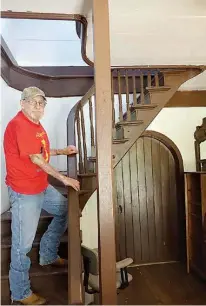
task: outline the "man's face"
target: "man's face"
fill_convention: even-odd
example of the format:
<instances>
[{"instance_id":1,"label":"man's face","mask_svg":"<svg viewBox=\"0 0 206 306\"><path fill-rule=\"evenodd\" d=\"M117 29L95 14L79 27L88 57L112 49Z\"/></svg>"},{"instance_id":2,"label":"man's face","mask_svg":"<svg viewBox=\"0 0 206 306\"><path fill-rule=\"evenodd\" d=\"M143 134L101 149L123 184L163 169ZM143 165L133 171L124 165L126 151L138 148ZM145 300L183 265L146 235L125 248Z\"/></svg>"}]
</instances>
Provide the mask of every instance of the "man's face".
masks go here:
<instances>
[{"instance_id":1,"label":"man's face","mask_svg":"<svg viewBox=\"0 0 206 306\"><path fill-rule=\"evenodd\" d=\"M35 97L27 100L23 100L22 99L21 104L22 109L27 116L33 120L33 121L38 122L40 121L44 114L44 109L46 105L46 102L42 96L37 96Z\"/></svg>"}]
</instances>

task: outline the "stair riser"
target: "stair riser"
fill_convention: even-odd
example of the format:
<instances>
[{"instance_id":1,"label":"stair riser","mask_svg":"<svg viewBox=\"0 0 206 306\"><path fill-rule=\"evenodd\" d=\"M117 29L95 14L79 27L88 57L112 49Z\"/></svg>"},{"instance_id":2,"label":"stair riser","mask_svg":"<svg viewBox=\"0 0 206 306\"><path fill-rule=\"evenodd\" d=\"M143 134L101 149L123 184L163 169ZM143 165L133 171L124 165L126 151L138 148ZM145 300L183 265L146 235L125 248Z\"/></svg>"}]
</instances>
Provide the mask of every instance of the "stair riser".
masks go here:
<instances>
[{"instance_id":1,"label":"stair riser","mask_svg":"<svg viewBox=\"0 0 206 306\"><path fill-rule=\"evenodd\" d=\"M49 176L48 179L49 184L53 186L62 187L64 187L64 184L62 182L51 176Z\"/></svg>"},{"instance_id":2,"label":"stair riser","mask_svg":"<svg viewBox=\"0 0 206 306\"><path fill-rule=\"evenodd\" d=\"M117 129L116 127L116 139L123 139L124 137L124 131L122 127L118 127Z\"/></svg>"},{"instance_id":3,"label":"stair riser","mask_svg":"<svg viewBox=\"0 0 206 306\"><path fill-rule=\"evenodd\" d=\"M96 162L90 161L87 162L87 167L88 171L86 172L91 173L95 173L96 171ZM81 188L82 190L82 185Z\"/></svg>"},{"instance_id":4,"label":"stair riser","mask_svg":"<svg viewBox=\"0 0 206 306\"><path fill-rule=\"evenodd\" d=\"M8 279L4 279L6 280L1 280L1 305L10 305L11 303L10 296L9 281Z\"/></svg>"},{"instance_id":5,"label":"stair riser","mask_svg":"<svg viewBox=\"0 0 206 306\"><path fill-rule=\"evenodd\" d=\"M11 236L11 221L9 220L5 220L1 222L1 238L2 238L6 237ZM53 218L43 218L41 219L40 219L37 230L37 234L41 234L41 235L47 230L48 226L50 223L52 219Z\"/></svg>"},{"instance_id":6,"label":"stair riser","mask_svg":"<svg viewBox=\"0 0 206 306\"><path fill-rule=\"evenodd\" d=\"M94 191L92 190L96 189L97 185L97 178L95 177L90 177L88 178L83 178L81 179L82 183L82 189L85 190L89 190Z\"/></svg>"},{"instance_id":7,"label":"stair riser","mask_svg":"<svg viewBox=\"0 0 206 306\"><path fill-rule=\"evenodd\" d=\"M31 279L31 288L32 288L34 292L38 293L42 296L44 296L47 300L47 305L65 305L65 294L67 292L68 284L68 280L67 282L68 277L66 273L60 273L62 274L54 275L46 275L32 276ZM2 280L1 281L1 305L10 305L11 303L10 291L9 287L9 283L8 279L4 279ZM55 297L57 296L59 297L56 301ZM62 291L65 292L63 293L64 297L62 297ZM58 292L61 292L61 294L58 294ZM17 305L17 303L14 304Z\"/></svg>"},{"instance_id":8,"label":"stair riser","mask_svg":"<svg viewBox=\"0 0 206 306\"><path fill-rule=\"evenodd\" d=\"M8 275L9 268L10 264L10 260L11 256L10 257L11 249L12 248L8 247L6 248L1 248L1 274L4 275ZM37 262L39 262L39 244L35 245L34 245L28 255L32 263ZM59 250L59 255L64 258L67 258L68 256L68 245L66 242L62 242L60 245Z\"/></svg>"},{"instance_id":9,"label":"stair riser","mask_svg":"<svg viewBox=\"0 0 206 306\"><path fill-rule=\"evenodd\" d=\"M137 129L138 126L124 126L123 128L122 126L124 138L130 138L130 133L134 133ZM142 126L141 124L140 126Z\"/></svg>"}]
</instances>

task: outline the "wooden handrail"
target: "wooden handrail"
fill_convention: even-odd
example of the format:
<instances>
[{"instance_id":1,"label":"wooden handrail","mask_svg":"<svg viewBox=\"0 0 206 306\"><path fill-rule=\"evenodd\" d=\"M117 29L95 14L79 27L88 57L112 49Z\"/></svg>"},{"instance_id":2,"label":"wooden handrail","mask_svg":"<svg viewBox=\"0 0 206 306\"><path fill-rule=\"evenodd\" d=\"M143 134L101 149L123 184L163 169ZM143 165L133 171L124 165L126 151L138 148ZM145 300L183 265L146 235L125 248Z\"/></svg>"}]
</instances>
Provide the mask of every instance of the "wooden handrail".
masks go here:
<instances>
[{"instance_id":1,"label":"wooden handrail","mask_svg":"<svg viewBox=\"0 0 206 306\"><path fill-rule=\"evenodd\" d=\"M82 274L81 248L80 225L79 202L79 197L77 192L73 189L69 187L68 204L68 267L68 300L70 305L79 304L83 304L83 297ZM92 86L85 96L73 107L68 116L67 121L67 145L76 145L75 123L79 109L85 105L88 100L94 93L94 86ZM68 176L77 179L77 160L75 156L67 158L67 172Z\"/></svg>"}]
</instances>

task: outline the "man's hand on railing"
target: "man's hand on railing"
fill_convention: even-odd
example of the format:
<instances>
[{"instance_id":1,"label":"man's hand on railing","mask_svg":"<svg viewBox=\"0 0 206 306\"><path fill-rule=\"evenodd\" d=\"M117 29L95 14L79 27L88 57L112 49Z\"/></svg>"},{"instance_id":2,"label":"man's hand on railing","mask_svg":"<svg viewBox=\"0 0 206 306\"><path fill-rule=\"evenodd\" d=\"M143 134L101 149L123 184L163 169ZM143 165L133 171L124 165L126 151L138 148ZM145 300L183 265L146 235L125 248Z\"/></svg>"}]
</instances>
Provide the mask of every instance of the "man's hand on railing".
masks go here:
<instances>
[{"instance_id":1,"label":"man's hand on railing","mask_svg":"<svg viewBox=\"0 0 206 306\"><path fill-rule=\"evenodd\" d=\"M78 153L78 151L76 147L72 145L69 145L69 146L63 149L64 154L67 155L73 155Z\"/></svg>"},{"instance_id":2,"label":"man's hand on railing","mask_svg":"<svg viewBox=\"0 0 206 306\"><path fill-rule=\"evenodd\" d=\"M80 182L72 178L64 176L62 179L62 183L63 182L65 186L69 186L73 188L74 190L79 191L80 189Z\"/></svg>"},{"instance_id":3,"label":"man's hand on railing","mask_svg":"<svg viewBox=\"0 0 206 306\"><path fill-rule=\"evenodd\" d=\"M50 156L65 155L73 155L78 154L78 150L74 145L70 145L65 148L61 149L51 149L50 152Z\"/></svg>"}]
</instances>

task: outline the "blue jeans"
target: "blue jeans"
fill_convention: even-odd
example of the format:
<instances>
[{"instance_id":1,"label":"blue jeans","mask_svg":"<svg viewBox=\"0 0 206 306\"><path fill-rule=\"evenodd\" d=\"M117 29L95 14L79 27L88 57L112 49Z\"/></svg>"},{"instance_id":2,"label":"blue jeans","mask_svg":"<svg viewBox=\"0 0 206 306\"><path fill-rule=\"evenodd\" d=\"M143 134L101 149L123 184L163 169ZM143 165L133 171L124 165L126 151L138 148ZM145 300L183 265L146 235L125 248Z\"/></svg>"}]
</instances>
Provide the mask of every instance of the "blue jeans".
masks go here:
<instances>
[{"instance_id":1,"label":"blue jeans","mask_svg":"<svg viewBox=\"0 0 206 306\"><path fill-rule=\"evenodd\" d=\"M12 233L11 261L9 275L10 287L12 300L21 300L27 298L32 292L30 287L29 272L31 262L27 254L31 249L35 236L42 208L54 216L47 230L41 238L40 247L40 265L45 265L53 263L58 258L58 254L57 254L61 236L65 231L67 227L67 199L60 194L55 188L49 185L47 189L41 193L34 195L27 195L18 193L14 191L8 186L9 197L11 205L12 221L11 225Z\"/></svg>"}]
</instances>

